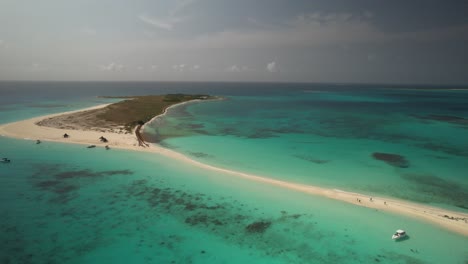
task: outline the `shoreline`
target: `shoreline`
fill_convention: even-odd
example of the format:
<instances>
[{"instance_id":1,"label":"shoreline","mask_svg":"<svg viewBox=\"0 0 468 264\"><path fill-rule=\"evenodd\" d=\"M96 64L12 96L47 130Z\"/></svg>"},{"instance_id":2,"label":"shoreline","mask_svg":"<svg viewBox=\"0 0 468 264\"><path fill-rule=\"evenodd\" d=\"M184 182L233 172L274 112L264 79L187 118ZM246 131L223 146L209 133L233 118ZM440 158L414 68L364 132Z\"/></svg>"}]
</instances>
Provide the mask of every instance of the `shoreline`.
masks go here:
<instances>
[{"instance_id":1,"label":"shoreline","mask_svg":"<svg viewBox=\"0 0 468 264\"><path fill-rule=\"evenodd\" d=\"M183 105L194 103L199 103L203 101L210 101L225 100L225 99L221 97L219 98L204 100L196 99L184 102L183 102L169 106L164 109L163 113L159 114L152 118L144 124L143 125L140 129L144 130L145 126L150 123L157 119L166 115L168 110L174 107L177 107Z\"/></svg>"},{"instance_id":2,"label":"shoreline","mask_svg":"<svg viewBox=\"0 0 468 264\"><path fill-rule=\"evenodd\" d=\"M174 107L175 107L187 104L192 103L200 102L202 100L196 99L194 100L188 101L176 104L169 106L164 109L163 113L160 114L155 116L145 123L143 125L141 128L143 131L145 127L145 126L150 123L157 119L166 115L168 110Z\"/></svg>"},{"instance_id":3,"label":"shoreline","mask_svg":"<svg viewBox=\"0 0 468 264\"><path fill-rule=\"evenodd\" d=\"M110 104L103 104L94 107L37 117L25 120L0 125L0 136L29 140L36 140L87 145L94 145L103 147L108 144L111 148L123 149L135 151L155 153L187 163L197 167L267 184L314 195L325 197L360 206L408 216L429 222L443 228L468 237L468 214L402 200L372 196L335 189L329 189L311 185L307 185L279 180L257 175L251 174L225 169L200 162L192 159L178 152L152 144L148 147L143 148L138 146L138 142L134 134L123 134L107 132L76 130L71 130L41 126L35 123L45 119L66 114L74 113L102 108ZM192 103L195 101L189 101L167 107L162 114L156 116L146 123L148 123L166 114L169 108L188 103ZM106 143L99 142L99 137L104 135L110 141ZM69 134L71 138L62 138L65 133Z\"/></svg>"}]
</instances>

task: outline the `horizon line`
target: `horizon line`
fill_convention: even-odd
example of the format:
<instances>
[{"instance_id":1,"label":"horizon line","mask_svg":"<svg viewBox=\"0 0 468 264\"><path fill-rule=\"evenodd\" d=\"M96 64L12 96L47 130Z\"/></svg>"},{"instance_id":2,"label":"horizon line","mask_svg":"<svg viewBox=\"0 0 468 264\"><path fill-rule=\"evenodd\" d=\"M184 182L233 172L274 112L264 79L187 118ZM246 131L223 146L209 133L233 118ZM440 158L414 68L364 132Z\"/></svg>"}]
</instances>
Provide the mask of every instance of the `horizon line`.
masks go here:
<instances>
[{"instance_id":1,"label":"horizon line","mask_svg":"<svg viewBox=\"0 0 468 264\"><path fill-rule=\"evenodd\" d=\"M468 89L468 84L458 84L436 83L402 83L380 82L324 82L302 81L197 81L191 81L183 80L179 81L171 80L0 80L0 83L45 83L214 83L237 84L235 83L244 84L252 83L267 84L299 84L332 85L381 85L404 86L439 86L460 87L464 86Z\"/></svg>"}]
</instances>

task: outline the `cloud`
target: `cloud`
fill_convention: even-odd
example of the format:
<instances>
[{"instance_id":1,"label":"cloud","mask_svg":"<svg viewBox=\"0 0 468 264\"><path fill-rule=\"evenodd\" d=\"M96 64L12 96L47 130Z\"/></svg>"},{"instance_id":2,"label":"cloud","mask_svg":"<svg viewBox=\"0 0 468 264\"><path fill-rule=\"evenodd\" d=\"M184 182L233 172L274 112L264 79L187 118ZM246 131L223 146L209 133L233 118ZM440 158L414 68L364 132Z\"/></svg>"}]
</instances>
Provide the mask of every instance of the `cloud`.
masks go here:
<instances>
[{"instance_id":1,"label":"cloud","mask_svg":"<svg viewBox=\"0 0 468 264\"><path fill-rule=\"evenodd\" d=\"M195 0L177 0L174 8L168 12L168 16L161 18L156 18L149 16L145 14L140 14L138 17L141 21L149 25L160 29L169 31L173 30L176 24L186 20L186 17L177 16L179 12L180 13L187 7L191 5L197 1Z\"/></svg>"},{"instance_id":2,"label":"cloud","mask_svg":"<svg viewBox=\"0 0 468 264\"><path fill-rule=\"evenodd\" d=\"M201 69L201 66L197 64L191 66L187 64L176 64L172 66L172 69L177 72L193 72L197 71Z\"/></svg>"},{"instance_id":3,"label":"cloud","mask_svg":"<svg viewBox=\"0 0 468 264\"><path fill-rule=\"evenodd\" d=\"M126 68L125 67L124 65L112 62L107 65L102 65L98 67L103 71L121 72L122 71Z\"/></svg>"},{"instance_id":4,"label":"cloud","mask_svg":"<svg viewBox=\"0 0 468 264\"><path fill-rule=\"evenodd\" d=\"M157 65L151 65L150 68L152 71L157 71L159 68L159 66Z\"/></svg>"},{"instance_id":5,"label":"cloud","mask_svg":"<svg viewBox=\"0 0 468 264\"><path fill-rule=\"evenodd\" d=\"M313 25L333 25L347 23L353 21L358 21L364 19L364 16L354 15L350 13L331 13L313 12L315 13L303 14L299 15L292 21L288 23L296 26Z\"/></svg>"},{"instance_id":6,"label":"cloud","mask_svg":"<svg viewBox=\"0 0 468 264\"><path fill-rule=\"evenodd\" d=\"M273 26L275 25L261 27L257 26L258 30L226 30L213 33L201 34L190 38L189 41L180 41L180 39L170 38L159 38L155 41L147 44L153 47L185 50L225 48L227 49L231 48L236 49L255 47L261 47L265 49L272 47L288 47L293 48L300 47L325 46L336 44L373 43L386 41L388 37L373 26L372 21L361 14L341 13L327 13L315 12L317 13L305 14L295 16L288 20L284 21L281 26ZM254 23L257 21L251 18L249 23Z\"/></svg>"},{"instance_id":7,"label":"cloud","mask_svg":"<svg viewBox=\"0 0 468 264\"><path fill-rule=\"evenodd\" d=\"M172 66L173 70L177 71L182 72L185 70L187 65L185 64L180 64L178 65L174 65Z\"/></svg>"},{"instance_id":8,"label":"cloud","mask_svg":"<svg viewBox=\"0 0 468 264\"><path fill-rule=\"evenodd\" d=\"M142 14L138 16L139 19L147 24L157 28L169 31L173 30L175 24L181 21L181 19L172 17L164 19L159 19L153 18L143 14Z\"/></svg>"},{"instance_id":9,"label":"cloud","mask_svg":"<svg viewBox=\"0 0 468 264\"><path fill-rule=\"evenodd\" d=\"M0 39L0 46L1 48L4 44L4 41Z\"/></svg>"},{"instance_id":10,"label":"cloud","mask_svg":"<svg viewBox=\"0 0 468 264\"><path fill-rule=\"evenodd\" d=\"M240 69L237 65L233 65L229 67L226 69L226 71L231 72L239 72L241 71L241 67Z\"/></svg>"},{"instance_id":11,"label":"cloud","mask_svg":"<svg viewBox=\"0 0 468 264\"><path fill-rule=\"evenodd\" d=\"M246 66L241 66L233 65L227 68L226 69L227 72L244 72L249 70L250 69Z\"/></svg>"},{"instance_id":12,"label":"cloud","mask_svg":"<svg viewBox=\"0 0 468 264\"><path fill-rule=\"evenodd\" d=\"M272 62L267 64L266 68L268 72L269 72L273 73L278 71L278 67L275 61Z\"/></svg>"}]
</instances>

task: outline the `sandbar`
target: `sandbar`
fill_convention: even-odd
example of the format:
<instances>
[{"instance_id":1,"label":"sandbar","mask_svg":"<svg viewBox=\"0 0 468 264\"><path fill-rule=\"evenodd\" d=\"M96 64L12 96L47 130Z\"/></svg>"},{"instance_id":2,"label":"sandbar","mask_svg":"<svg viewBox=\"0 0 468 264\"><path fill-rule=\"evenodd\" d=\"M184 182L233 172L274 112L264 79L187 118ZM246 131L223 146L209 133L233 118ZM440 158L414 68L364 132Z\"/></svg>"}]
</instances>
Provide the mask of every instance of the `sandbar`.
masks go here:
<instances>
[{"instance_id":1,"label":"sandbar","mask_svg":"<svg viewBox=\"0 0 468 264\"><path fill-rule=\"evenodd\" d=\"M151 144L147 147L143 147L139 146L138 141L134 134L117 133L116 131L107 130L103 131L79 130L73 130L42 126L37 125L38 122L53 117L74 113L97 109L106 107L109 104L105 104L89 108L73 111L37 117L21 121L0 125L0 136L30 140L53 141L57 142L90 145L95 145L102 148L106 145L113 148L155 153L190 164L197 167L230 175L262 183L289 189L313 195L317 195L349 203L356 205L417 218L465 236L468 236L468 214L427 205L391 198L378 197L335 189L326 188L310 185L306 185L274 179L263 176L250 174L237 171L220 168L194 160L182 154L169 149L164 148L155 144ZM104 136L109 140L106 144L99 141L100 136ZM62 137L65 133L70 134L69 138Z\"/></svg>"}]
</instances>

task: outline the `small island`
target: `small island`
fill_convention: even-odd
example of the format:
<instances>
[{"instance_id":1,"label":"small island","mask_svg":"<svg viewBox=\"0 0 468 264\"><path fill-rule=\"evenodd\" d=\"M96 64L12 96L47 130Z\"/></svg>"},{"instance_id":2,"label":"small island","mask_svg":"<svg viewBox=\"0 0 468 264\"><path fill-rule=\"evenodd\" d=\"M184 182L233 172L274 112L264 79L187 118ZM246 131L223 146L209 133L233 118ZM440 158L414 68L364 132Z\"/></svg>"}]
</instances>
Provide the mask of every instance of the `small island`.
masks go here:
<instances>
[{"instance_id":1,"label":"small island","mask_svg":"<svg viewBox=\"0 0 468 264\"><path fill-rule=\"evenodd\" d=\"M140 146L147 146L140 132L142 126L156 116L163 114L168 108L174 105L192 101L217 99L218 97L206 95L166 94L168 95L156 95L123 97L102 97L105 98L121 98L125 100L101 108L88 110L55 116L44 119L36 123L38 126L50 127L67 130L94 131L105 133L132 134L134 131Z\"/></svg>"}]
</instances>

